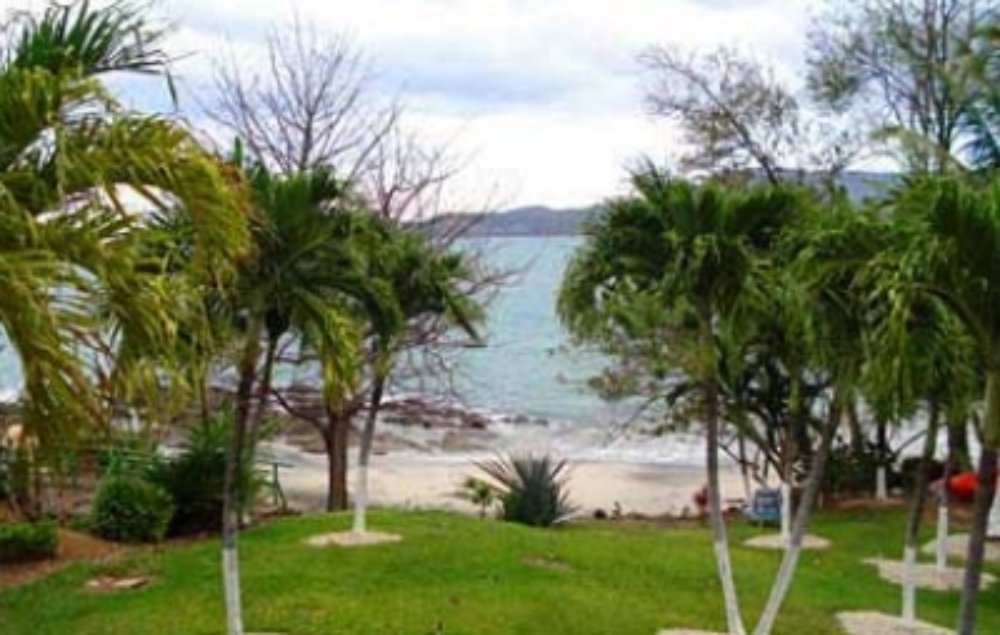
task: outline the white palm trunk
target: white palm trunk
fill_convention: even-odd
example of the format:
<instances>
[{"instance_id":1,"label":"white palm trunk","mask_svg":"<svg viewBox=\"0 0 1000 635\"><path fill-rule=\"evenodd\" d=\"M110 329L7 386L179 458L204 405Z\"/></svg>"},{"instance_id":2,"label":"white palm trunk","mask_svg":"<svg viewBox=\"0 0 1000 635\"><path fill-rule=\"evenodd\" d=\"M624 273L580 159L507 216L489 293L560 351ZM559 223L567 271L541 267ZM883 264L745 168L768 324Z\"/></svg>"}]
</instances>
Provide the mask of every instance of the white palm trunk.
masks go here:
<instances>
[{"instance_id":1,"label":"white palm trunk","mask_svg":"<svg viewBox=\"0 0 1000 635\"><path fill-rule=\"evenodd\" d=\"M384 373L377 373L372 390L371 402L359 446L359 456L357 468L357 479L354 506L353 533L366 533L366 514L369 501L369 464L377 419L382 399L385 382L387 378Z\"/></svg>"},{"instance_id":2,"label":"white palm trunk","mask_svg":"<svg viewBox=\"0 0 1000 635\"><path fill-rule=\"evenodd\" d=\"M885 501L888 499L887 484L887 477L885 465L878 465L876 473L876 491L875 496L877 501Z\"/></svg>"},{"instance_id":3,"label":"white palm trunk","mask_svg":"<svg viewBox=\"0 0 1000 635\"><path fill-rule=\"evenodd\" d=\"M1000 539L1000 487L998 487L995 493L994 500L990 513L989 522L987 533L987 537L993 539L993 538Z\"/></svg>"},{"instance_id":4,"label":"white palm trunk","mask_svg":"<svg viewBox=\"0 0 1000 635\"><path fill-rule=\"evenodd\" d=\"M357 468L357 480L352 531L355 533L366 533L366 513L369 500L368 491L368 477L369 471L367 461L368 457L364 456L359 460Z\"/></svg>"},{"instance_id":5,"label":"white palm trunk","mask_svg":"<svg viewBox=\"0 0 1000 635\"><path fill-rule=\"evenodd\" d=\"M243 627L240 594L240 582L238 556L235 545L224 547L222 551L222 563L227 624L227 635L243 635Z\"/></svg>"},{"instance_id":6,"label":"white palm trunk","mask_svg":"<svg viewBox=\"0 0 1000 635\"><path fill-rule=\"evenodd\" d=\"M786 481L781 483L781 539L787 548L789 546L791 538L792 514L792 489L790 484Z\"/></svg>"},{"instance_id":7,"label":"white palm trunk","mask_svg":"<svg viewBox=\"0 0 1000 635\"><path fill-rule=\"evenodd\" d=\"M794 520L788 545L785 551L766 604L754 631L754 635L769 635L773 627L791 584L801 552L801 548L806 532L813 505L818 497L826 463L833 437L840 420L840 408L836 405L830 414L822 434L818 450L814 458Z\"/></svg>"},{"instance_id":8,"label":"white palm trunk","mask_svg":"<svg viewBox=\"0 0 1000 635\"><path fill-rule=\"evenodd\" d=\"M949 532L949 512L947 500L947 493L943 492L938 506L937 517L937 527L935 549L935 553L936 567L939 573L943 573L947 567L947 543ZM943 488L947 489L947 483L945 483Z\"/></svg>"},{"instance_id":9,"label":"white palm trunk","mask_svg":"<svg viewBox=\"0 0 1000 635\"><path fill-rule=\"evenodd\" d=\"M915 583L917 552L916 547L908 544L904 549L904 578L902 612L902 617L905 625L911 628L915 625L916 615L916 587Z\"/></svg>"},{"instance_id":10,"label":"white palm trunk","mask_svg":"<svg viewBox=\"0 0 1000 635\"><path fill-rule=\"evenodd\" d=\"M730 559L725 521L722 514L718 464L719 420L719 399L716 385L711 382L707 396L706 431L706 462L708 485L708 498L710 519L717 569L723 591L723 595L729 635L746 635L739 608L739 602Z\"/></svg>"}]
</instances>

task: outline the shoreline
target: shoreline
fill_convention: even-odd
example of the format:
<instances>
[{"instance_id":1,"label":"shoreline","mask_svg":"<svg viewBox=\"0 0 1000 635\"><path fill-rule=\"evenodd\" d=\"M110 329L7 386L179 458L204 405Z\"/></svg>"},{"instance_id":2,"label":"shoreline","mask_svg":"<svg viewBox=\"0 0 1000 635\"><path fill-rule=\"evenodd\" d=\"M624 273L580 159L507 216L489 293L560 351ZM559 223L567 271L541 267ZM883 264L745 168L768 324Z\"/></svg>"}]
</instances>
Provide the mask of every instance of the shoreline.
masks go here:
<instances>
[{"instance_id":1,"label":"shoreline","mask_svg":"<svg viewBox=\"0 0 1000 635\"><path fill-rule=\"evenodd\" d=\"M570 500L579 515L591 515L599 509L606 513L639 514L646 516L693 516L697 514L693 496L707 482L703 466L650 461L631 461L609 458L605 459L569 459L566 480ZM456 496L462 482L468 476L483 476L475 462L496 457L494 453L427 455L393 452L372 456L369 477L372 506L411 509L439 509L475 513L476 507ZM269 444L276 456L293 466L280 469L280 481L290 506L307 511L322 510L326 495L327 469L326 456L301 451L283 444ZM743 499L745 494L743 481L738 469L731 464L719 467L723 499ZM354 489L355 471L352 466L347 479L349 488Z\"/></svg>"}]
</instances>

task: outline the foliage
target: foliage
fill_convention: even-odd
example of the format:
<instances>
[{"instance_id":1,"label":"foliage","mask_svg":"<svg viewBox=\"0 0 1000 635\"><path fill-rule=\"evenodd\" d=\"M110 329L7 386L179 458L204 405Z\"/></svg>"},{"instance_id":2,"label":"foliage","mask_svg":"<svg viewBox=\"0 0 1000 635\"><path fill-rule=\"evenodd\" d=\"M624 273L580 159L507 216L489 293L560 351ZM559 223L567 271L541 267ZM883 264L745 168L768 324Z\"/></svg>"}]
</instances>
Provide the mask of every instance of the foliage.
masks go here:
<instances>
[{"instance_id":1,"label":"foliage","mask_svg":"<svg viewBox=\"0 0 1000 635\"><path fill-rule=\"evenodd\" d=\"M37 522L35 523L22 523L0 524L0 564L6 564L31 561L54 557L57 552L58 542L57 525L53 522Z\"/></svg>"},{"instance_id":2,"label":"foliage","mask_svg":"<svg viewBox=\"0 0 1000 635\"><path fill-rule=\"evenodd\" d=\"M818 16L809 34L810 51L807 83L817 102L838 111L858 110L875 122L875 138L890 142L911 171L940 173L954 169L962 135L963 122L973 96L967 70L968 44L980 27L995 18L995 4L990 0L860 0L849 3L828 1L828 11Z\"/></svg>"},{"instance_id":3,"label":"foliage","mask_svg":"<svg viewBox=\"0 0 1000 635\"><path fill-rule=\"evenodd\" d=\"M473 476L465 477L459 490L456 495L460 498L471 503L479 508L480 517L485 517L488 509L494 505L501 493L498 488L487 481Z\"/></svg>"},{"instance_id":4,"label":"foliage","mask_svg":"<svg viewBox=\"0 0 1000 635\"><path fill-rule=\"evenodd\" d=\"M827 461L824 483L824 491L828 496L839 497L867 496L871 494L879 465L883 465L884 461L880 457L880 450L875 444L865 443L859 447L846 444L839 444L833 447ZM890 464L887 468L887 486L900 481L899 477Z\"/></svg>"},{"instance_id":5,"label":"foliage","mask_svg":"<svg viewBox=\"0 0 1000 635\"><path fill-rule=\"evenodd\" d=\"M477 464L495 482L501 507L501 516L504 520L539 527L548 527L564 519L576 509L570 504L566 487L566 461L555 461L547 456L539 457L526 456L499 458Z\"/></svg>"},{"instance_id":6,"label":"foliage","mask_svg":"<svg viewBox=\"0 0 1000 635\"><path fill-rule=\"evenodd\" d=\"M232 423L232 413L226 413L190 429L179 453L173 456L159 460L151 469L148 478L169 493L175 509L169 528L169 535L186 535L216 531L222 526L223 490L227 451ZM242 498L238 506L243 510L247 510L255 499L259 484L254 469L252 443L241 462L242 471L240 490Z\"/></svg>"},{"instance_id":7,"label":"foliage","mask_svg":"<svg viewBox=\"0 0 1000 635\"><path fill-rule=\"evenodd\" d=\"M105 538L125 542L153 542L163 540L174 511L174 506L169 494L159 485L131 476L112 476L101 480L93 506L91 526L94 532Z\"/></svg>"},{"instance_id":8,"label":"foliage","mask_svg":"<svg viewBox=\"0 0 1000 635\"><path fill-rule=\"evenodd\" d=\"M0 38L0 234L0 328L19 358L24 380L25 424L43 449L69 444L80 431L110 418L109 404L134 392L142 355L167 349L177 334L177 307L190 297L193 281L211 285L231 272L233 261L243 255L247 229L242 196L231 175L180 122L122 107L102 80L115 72L138 72L165 77L167 57L162 48L163 32L149 25L139 7L121 1L99 8L80 0L68 4L52 3L41 11L11 13ZM147 258L141 249L149 231L137 207L184 213L195 228L195 247L181 277L163 277L159 261Z\"/></svg>"}]
</instances>

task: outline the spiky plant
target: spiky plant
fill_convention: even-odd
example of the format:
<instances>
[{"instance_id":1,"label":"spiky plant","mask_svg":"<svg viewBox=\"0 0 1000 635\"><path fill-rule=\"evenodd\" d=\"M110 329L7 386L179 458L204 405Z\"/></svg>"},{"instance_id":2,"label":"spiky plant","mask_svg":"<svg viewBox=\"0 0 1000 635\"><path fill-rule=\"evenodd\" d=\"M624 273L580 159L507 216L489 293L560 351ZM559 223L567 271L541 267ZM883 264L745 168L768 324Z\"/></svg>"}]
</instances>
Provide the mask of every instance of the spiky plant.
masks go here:
<instances>
[{"instance_id":1,"label":"spiky plant","mask_svg":"<svg viewBox=\"0 0 1000 635\"><path fill-rule=\"evenodd\" d=\"M548 527L567 518L575 509L569 502L566 471L567 463L563 460L557 461L548 456L537 457L528 455L517 457L502 457L478 463L478 467L496 483L501 507L501 516L504 520L539 527Z\"/></svg>"}]
</instances>

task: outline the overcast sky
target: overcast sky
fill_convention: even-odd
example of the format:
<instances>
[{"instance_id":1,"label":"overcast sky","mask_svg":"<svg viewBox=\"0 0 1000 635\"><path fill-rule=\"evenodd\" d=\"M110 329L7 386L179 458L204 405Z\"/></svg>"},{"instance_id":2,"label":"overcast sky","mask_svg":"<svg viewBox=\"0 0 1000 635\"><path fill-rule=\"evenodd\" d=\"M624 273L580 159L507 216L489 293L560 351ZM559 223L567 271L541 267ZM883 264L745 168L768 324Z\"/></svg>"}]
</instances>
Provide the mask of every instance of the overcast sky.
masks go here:
<instances>
[{"instance_id":1,"label":"overcast sky","mask_svg":"<svg viewBox=\"0 0 1000 635\"><path fill-rule=\"evenodd\" d=\"M188 90L206 96L212 59L228 51L257 51L270 30L290 23L295 16L323 31L349 33L377 69L379 86L386 96L398 96L407 104L411 125L436 142L449 142L469 163L456 188L456 200L499 199L505 206L539 203L558 207L591 204L621 190L625 165L643 153L662 160L676 151L676 137L666 123L651 121L642 108L643 77L635 57L646 45L670 43L706 49L722 44L738 45L775 64L783 75L795 75L801 61L811 0L294 0L158 0L153 12L175 25L170 47L175 54L190 54L177 68ZM0 0L0 10L42 6L37 0ZM130 85L130 100L156 104L155 97L141 93L149 88Z\"/></svg>"}]
</instances>

